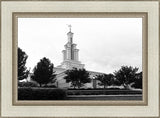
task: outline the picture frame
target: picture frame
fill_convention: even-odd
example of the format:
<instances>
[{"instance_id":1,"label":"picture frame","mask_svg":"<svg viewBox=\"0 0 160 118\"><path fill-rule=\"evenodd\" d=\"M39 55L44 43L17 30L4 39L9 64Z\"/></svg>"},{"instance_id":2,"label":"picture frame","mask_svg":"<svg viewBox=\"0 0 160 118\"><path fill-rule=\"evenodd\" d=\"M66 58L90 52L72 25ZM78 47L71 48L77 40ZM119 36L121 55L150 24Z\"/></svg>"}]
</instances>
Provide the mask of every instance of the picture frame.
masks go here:
<instances>
[{"instance_id":1,"label":"picture frame","mask_svg":"<svg viewBox=\"0 0 160 118\"><path fill-rule=\"evenodd\" d=\"M131 118L146 117L159 118L159 101L160 103L159 94L159 24L159 1L120 1L81 1L80 0L74 1L36 1L19 1L1 0L1 66L1 89L0 100L1 106L0 117L4 118L7 117L54 117L96 117L100 118L103 117L114 118L121 117L119 118L126 117ZM147 78L143 80L143 101L91 101L93 102L85 101L57 101L17 101L17 71L17 62L16 64L17 56L17 24L18 26L17 19L21 17L58 17L117 17L141 17L143 20L143 46L142 44L143 52L143 72L144 70L143 76Z\"/></svg>"},{"instance_id":2,"label":"picture frame","mask_svg":"<svg viewBox=\"0 0 160 118\"><path fill-rule=\"evenodd\" d=\"M37 18L42 17L47 18L45 17L54 18L74 18L95 18L95 14L96 16L96 18L123 18L121 17L129 18L133 18L131 17L137 18L142 17L143 27L143 34L142 32L143 37L142 42L144 42L142 48L143 46L143 70L145 70L143 73L144 78L146 78L146 79L142 80L144 81L143 92L143 100L120 100L114 101L116 100L110 101L112 100L106 101L108 100L101 102L103 101L93 100L89 102L88 100L86 101L76 101L78 100L66 101L62 100L56 101L40 101L31 100L19 101L17 98L17 81L17 67L15 67L13 66L13 89L14 92L12 92L14 97L13 98L13 105L40 105L63 105L80 105L80 106L85 104L86 105L92 106L95 105L101 106L106 105L127 105L125 106L132 105L147 105L147 84L147 74L146 76L147 68L147 62L146 58L147 56L147 52L145 51L147 47L147 43L145 43L147 38L147 30L145 30L145 28L147 21L147 14L145 13L125 13L124 15L122 12L120 16L118 13L110 14L104 13L78 13L78 16L77 13L27 13L15 13L14 11L13 16L13 34L16 34L12 37L13 39L13 46L17 46L18 38L18 18ZM12 52L15 54L13 58L14 59L13 62L14 65L17 65L17 53L16 51L17 47L13 47L13 48L15 51L16 52ZM38 14L38 16L36 15Z\"/></svg>"}]
</instances>

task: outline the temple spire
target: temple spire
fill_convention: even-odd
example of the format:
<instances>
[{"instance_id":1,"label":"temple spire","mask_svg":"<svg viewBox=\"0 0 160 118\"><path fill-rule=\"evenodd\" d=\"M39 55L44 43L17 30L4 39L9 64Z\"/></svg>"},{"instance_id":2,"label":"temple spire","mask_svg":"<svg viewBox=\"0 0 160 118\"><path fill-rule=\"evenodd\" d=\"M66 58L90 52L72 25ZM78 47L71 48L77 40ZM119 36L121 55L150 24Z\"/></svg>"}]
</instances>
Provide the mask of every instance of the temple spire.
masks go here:
<instances>
[{"instance_id":1,"label":"temple spire","mask_svg":"<svg viewBox=\"0 0 160 118\"><path fill-rule=\"evenodd\" d=\"M79 54L78 56L79 49L76 48L76 44L73 43L73 34L75 34L71 32L71 27L73 26L69 25L68 24L69 30L69 32L67 34L68 38L68 42L64 45L65 49L62 51L63 55L63 61L59 67L68 69L72 69L73 67L78 68L84 68L84 64L81 64L80 60L79 62Z\"/></svg>"},{"instance_id":2,"label":"temple spire","mask_svg":"<svg viewBox=\"0 0 160 118\"><path fill-rule=\"evenodd\" d=\"M68 25L69 29L69 32L71 32L71 26L72 28L71 24Z\"/></svg>"},{"instance_id":3,"label":"temple spire","mask_svg":"<svg viewBox=\"0 0 160 118\"><path fill-rule=\"evenodd\" d=\"M71 44L73 43L72 39L73 41L73 33L71 31L71 27L72 27L69 23L68 28L69 26L69 32L67 33L68 39L68 43L72 43Z\"/></svg>"}]
</instances>

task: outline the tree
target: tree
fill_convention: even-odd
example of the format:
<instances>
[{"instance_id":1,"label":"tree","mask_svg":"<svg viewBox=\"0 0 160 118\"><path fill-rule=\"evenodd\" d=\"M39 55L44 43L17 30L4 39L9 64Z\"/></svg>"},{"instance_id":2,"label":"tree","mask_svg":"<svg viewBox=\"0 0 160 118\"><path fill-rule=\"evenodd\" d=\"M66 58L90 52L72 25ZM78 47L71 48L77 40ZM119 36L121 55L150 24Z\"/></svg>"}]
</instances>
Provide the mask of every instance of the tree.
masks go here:
<instances>
[{"instance_id":1,"label":"tree","mask_svg":"<svg viewBox=\"0 0 160 118\"><path fill-rule=\"evenodd\" d=\"M122 85L125 87L126 87L131 83L135 81L136 75L138 70L139 69L135 67L134 69L132 66L127 67L129 66L122 66L119 70L114 72L115 77L120 83Z\"/></svg>"},{"instance_id":2,"label":"tree","mask_svg":"<svg viewBox=\"0 0 160 118\"><path fill-rule=\"evenodd\" d=\"M65 72L66 76L65 75L64 80L65 78L67 83L71 82L71 84L74 88L77 87L78 87L78 89L84 85L86 83L88 83L92 80L89 78L89 74L84 68L82 69L72 68L74 69L68 70Z\"/></svg>"},{"instance_id":3,"label":"tree","mask_svg":"<svg viewBox=\"0 0 160 118\"><path fill-rule=\"evenodd\" d=\"M27 78L28 77L29 71L28 71L26 66L24 65L26 65L26 61L28 57L28 56L23 50L18 47L18 80L22 80Z\"/></svg>"},{"instance_id":4,"label":"tree","mask_svg":"<svg viewBox=\"0 0 160 118\"><path fill-rule=\"evenodd\" d=\"M107 86L109 86L113 84L114 75L112 74L104 74L100 75L97 75L95 79L100 81L100 83L97 83L101 86L104 86L104 90Z\"/></svg>"},{"instance_id":5,"label":"tree","mask_svg":"<svg viewBox=\"0 0 160 118\"><path fill-rule=\"evenodd\" d=\"M33 75L31 77L32 79L38 83L39 83L40 87L44 84L48 84L49 82L54 81L56 75L54 74L55 72L53 70L53 65L50 61L50 60L44 57L44 58L40 60L40 63L39 61L35 67L34 67L33 71Z\"/></svg>"},{"instance_id":6,"label":"tree","mask_svg":"<svg viewBox=\"0 0 160 118\"><path fill-rule=\"evenodd\" d=\"M134 84L133 83L132 87L137 88L143 89L142 88L142 72L140 72L136 74L136 78Z\"/></svg>"}]
</instances>

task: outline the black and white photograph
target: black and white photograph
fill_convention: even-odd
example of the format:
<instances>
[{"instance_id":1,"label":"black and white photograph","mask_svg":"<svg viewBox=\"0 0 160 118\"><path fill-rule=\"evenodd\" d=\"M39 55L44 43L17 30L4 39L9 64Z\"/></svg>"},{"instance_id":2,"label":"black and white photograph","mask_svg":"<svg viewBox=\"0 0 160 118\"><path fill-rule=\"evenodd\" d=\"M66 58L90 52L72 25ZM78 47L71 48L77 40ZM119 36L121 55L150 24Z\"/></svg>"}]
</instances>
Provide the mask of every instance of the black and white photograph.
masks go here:
<instances>
[{"instance_id":1,"label":"black and white photograph","mask_svg":"<svg viewBox=\"0 0 160 118\"><path fill-rule=\"evenodd\" d=\"M67 100L65 101L74 100L110 100L114 101L123 100L129 100L142 101L143 96L142 67L142 18L18 18L18 46L17 53L18 51L17 64L18 68L17 73L18 100Z\"/></svg>"}]
</instances>

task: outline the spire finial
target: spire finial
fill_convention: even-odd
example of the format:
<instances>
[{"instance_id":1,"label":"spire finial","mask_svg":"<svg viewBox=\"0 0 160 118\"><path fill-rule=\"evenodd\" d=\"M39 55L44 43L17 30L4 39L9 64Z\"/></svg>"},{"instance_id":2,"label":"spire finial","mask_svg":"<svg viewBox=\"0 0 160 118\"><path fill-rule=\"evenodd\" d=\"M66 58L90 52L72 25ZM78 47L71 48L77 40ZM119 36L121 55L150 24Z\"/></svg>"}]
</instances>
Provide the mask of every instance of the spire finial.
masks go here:
<instances>
[{"instance_id":1,"label":"spire finial","mask_svg":"<svg viewBox=\"0 0 160 118\"><path fill-rule=\"evenodd\" d=\"M71 31L71 27L72 27L70 23L68 26L69 28L70 33Z\"/></svg>"}]
</instances>

